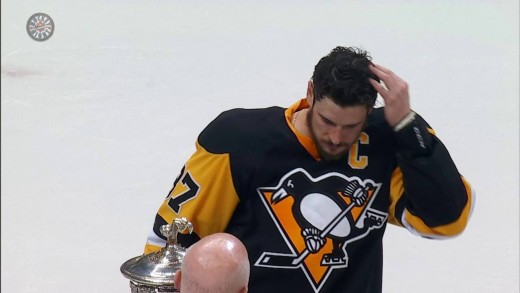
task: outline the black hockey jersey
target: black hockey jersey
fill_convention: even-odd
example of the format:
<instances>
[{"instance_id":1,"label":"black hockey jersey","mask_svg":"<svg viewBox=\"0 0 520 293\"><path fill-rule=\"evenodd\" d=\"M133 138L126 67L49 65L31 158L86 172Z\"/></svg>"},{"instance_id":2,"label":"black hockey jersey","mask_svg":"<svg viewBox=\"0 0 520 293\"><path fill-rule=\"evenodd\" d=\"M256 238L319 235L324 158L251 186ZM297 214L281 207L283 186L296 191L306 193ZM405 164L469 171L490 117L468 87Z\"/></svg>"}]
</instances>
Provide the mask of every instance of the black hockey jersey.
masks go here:
<instances>
[{"instance_id":1,"label":"black hockey jersey","mask_svg":"<svg viewBox=\"0 0 520 293\"><path fill-rule=\"evenodd\" d=\"M153 229L148 238L145 253L153 252L166 244L159 227L178 217L185 217L193 223L194 233L179 235L179 242L186 246L209 234L224 231L237 236L247 248L251 265L249 292L302 292L382 292L382 239L387 223L403 226L415 234L431 238L451 237L463 231L471 213L473 198L471 186L458 172L447 150L426 122L418 114L413 122L397 133L385 121L383 108L375 108L357 142L343 159L332 161L321 160L313 141L297 131L288 120L296 110L308 107L306 100L301 100L290 108L236 109L224 112L207 126L198 138L195 152L186 163L157 214Z\"/></svg>"}]
</instances>

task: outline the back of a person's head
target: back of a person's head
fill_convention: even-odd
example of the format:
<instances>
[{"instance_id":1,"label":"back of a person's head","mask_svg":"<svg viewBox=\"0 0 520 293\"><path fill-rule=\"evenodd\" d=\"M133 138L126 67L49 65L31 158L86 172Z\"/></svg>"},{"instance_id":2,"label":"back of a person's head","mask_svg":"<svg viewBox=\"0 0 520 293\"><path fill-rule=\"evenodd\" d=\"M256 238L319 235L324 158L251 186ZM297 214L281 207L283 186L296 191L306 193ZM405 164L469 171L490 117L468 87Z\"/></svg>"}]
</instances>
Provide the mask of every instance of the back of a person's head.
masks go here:
<instances>
[{"instance_id":1,"label":"back of a person's head","mask_svg":"<svg viewBox=\"0 0 520 293\"><path fill-rule=\"evenodd\" d=\"M247 286L249 278L250 269L247 251L241 241L231 234L223 233L216 233L203 238L194 244L186 251L178 281L180 282L180 293L203 293L207 292L218 293L240 293L247 292Z\"/></svg>"},{"instance_id":2,"label":"back of a person's head","mask_svg":"<svg viewBox=\"0 0 520 293\"><path fill-rule=\"evenodd\" d=\"M369 77L379 81L379 79L368 69L371 62L371 58L368 52L354 47L344 47L338 46L332 50L329 54L320 59L315 68L312 79L314 87L314 96L315 102L325 97L331 98L337 104L341 106L347 106L364 105L371 108L375 103L377 97L377 93L368 80Z\"/></svg>"}]
</instances>

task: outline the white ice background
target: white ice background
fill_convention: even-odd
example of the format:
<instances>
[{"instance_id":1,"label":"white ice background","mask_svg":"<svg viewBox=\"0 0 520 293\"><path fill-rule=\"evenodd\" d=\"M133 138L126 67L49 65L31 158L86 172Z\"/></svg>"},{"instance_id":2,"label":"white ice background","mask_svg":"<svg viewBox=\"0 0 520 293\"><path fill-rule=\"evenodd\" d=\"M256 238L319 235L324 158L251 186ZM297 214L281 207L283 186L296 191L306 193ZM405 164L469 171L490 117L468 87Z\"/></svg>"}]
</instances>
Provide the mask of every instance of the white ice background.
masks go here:
<instances>
[{"instance_id":1,"label":"white ice background","mask_svg":"<svg viewBox=\"0 0 520 293\"><path fill-rule=\"evenodd\" d=\"M186 159L193 152L196 135L221 111L236 107L288 106L305 95L306 84L317 61L337 45L354 45L368 50L376 62L388 67L409 82L413 108L428 120L449 149L461 173L470 180L477 192L477 204L466 232L453 240L429 241L389 224L385 237L384 292L519 292L519 1L262 1L86 0L1 0L1 292L130 292L127 281L118 270L122 262L141 254L157 210ZM25 30L26 20L36 12L48 13L56 24L54 36L44 43L31 40Z\"/></svg>"}]
</instances>

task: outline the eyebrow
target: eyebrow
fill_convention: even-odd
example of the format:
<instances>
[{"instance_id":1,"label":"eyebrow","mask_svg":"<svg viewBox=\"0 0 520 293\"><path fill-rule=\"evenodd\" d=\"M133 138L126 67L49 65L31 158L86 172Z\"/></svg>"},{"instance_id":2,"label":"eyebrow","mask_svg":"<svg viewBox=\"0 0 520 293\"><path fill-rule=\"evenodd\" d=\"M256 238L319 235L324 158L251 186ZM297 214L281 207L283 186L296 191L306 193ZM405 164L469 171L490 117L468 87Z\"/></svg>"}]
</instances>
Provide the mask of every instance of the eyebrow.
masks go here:
<instances>
[{"instance_id":1,"label":"eyebrow","mask_svg":"<svg viewBox=\"0 0 520 293\"><path fill-rule=\"evenodd\" d=\"M338 124L332 121L324 116L320 113L317 114L326 122L326 123L334 125L338 125ZM360 121L360 122L350 124L342 125L340 126L343 127L354 127L359 125L363 123L364 123L364 121Z\"/></svg>"}]
</instances>

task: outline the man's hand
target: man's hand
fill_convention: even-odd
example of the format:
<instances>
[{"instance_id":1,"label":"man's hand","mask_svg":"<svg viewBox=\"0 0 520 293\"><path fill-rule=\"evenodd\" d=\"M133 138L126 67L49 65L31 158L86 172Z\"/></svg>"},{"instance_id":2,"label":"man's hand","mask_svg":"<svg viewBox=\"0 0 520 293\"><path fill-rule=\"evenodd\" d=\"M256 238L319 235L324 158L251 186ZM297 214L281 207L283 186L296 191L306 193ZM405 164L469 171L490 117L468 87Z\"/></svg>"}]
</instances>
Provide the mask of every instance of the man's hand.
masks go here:
<instances>
[{"instance_id":1,"label":"man's hand","mask_svg":"<svg viewBox=\"0 0 520 293\"><path fill-rule=\"evenodd\" d=\"M385 103L385 107L384 111L386 120L391 127L395 127L403 118L409 114L411 110L410 107L408 87L408 84L398 76L390 70L380 65L375 64L369 66L371 72L381 79L384 85L369 77L369 81L376 90L382 97Z\"/></svg>"}]
</instances>

